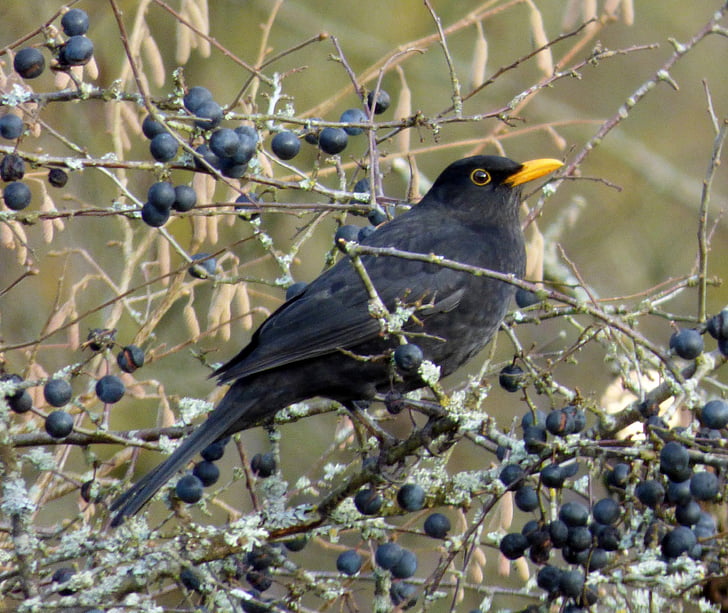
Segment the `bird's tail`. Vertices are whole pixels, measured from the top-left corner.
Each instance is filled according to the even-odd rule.
[[[139,511],[170,478],[204,448],[226,434],[235,423],[235,431],[250,427],[241,423],[241,415],[245,415],[247,407],[240,397],[238,386],[233,386],[203,424],[188,436],[170,456],[114,501],[110,508],[115,513],[110,524],[113,528],[123,523],[125,517],[133,515]]]

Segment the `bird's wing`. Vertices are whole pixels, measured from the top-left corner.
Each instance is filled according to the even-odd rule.
[[[355,346],[379,336],[382,331],[381,324],[369,311],[370,297],[360,276],[348,259],[343,259],[309,284],[303,292],[277,309],[257,330],[248,346],[214,373],[224,383],[273,368]],[[469,275],[435,265],[393,257],[364,256],[362,261],[379,296],[389,311],[395,310],[398,301],[405,304],[423,303],[423,308],[415,314],[421,320],[432,314],[449,311],[456,307],[465,290]],[[379,228],[365,243],[374,246],[397,245],[402,251],[437,253],[439,245],[452,244],[452,232],[439,229],[435,239],[428,223],[407,224],[405,214]]]

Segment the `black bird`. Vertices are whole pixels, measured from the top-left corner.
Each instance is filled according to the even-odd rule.
[[[173,454],[112,503],[114,527],[136,512],[192,457],[213,442],[254,425],[289,405],[316,396],[331,398],[354,410],[355,403],[392,390],[405,392],[424,386],[417,372],[395,376],[389,355],[401,342],[396,334],[383,334],[380,320],[370,312],[370,294],[350,258],[344,257],[275,311],[255,332],[248,346],[214,373],[221,384],[233,384],[205,422],[183,441]],[[563,166],[558,160],[542,159],[520,163],[498,156],[473,156],[448,165],[421,201],[407,212],[379,226],[361,245],[393,248],[410,252],[439,255],[462,263],[523,277],[525,266],[524,240],[519,221],[521,185]],[[361,261],[379,297],[391,313],[400,305],[418,307],[403,329],[422,350],[425,358],[440,366],[442,377],[450,374],[481,350],[492,337],[505,315],[515,286],[488,277],[480,277],[433,264],[390,256],[361,255]]]

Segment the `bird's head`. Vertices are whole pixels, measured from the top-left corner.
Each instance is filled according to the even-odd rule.
[[[546,158],[533,160],[521,163],[499,156],[481,155],[461,159],[449,165],[439,176],[420,204],[427,206],[443,206],[452,211],[480,217],[493,215],[517,218],[520,189],[521,184],[540,178],[564,165],[559,160]]]

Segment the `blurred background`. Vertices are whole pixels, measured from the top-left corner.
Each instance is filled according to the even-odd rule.
[[[612,57],[586,64],[519,105],[508,125],[496,119],[443,123],[436,134],[424,124],[381,144],[385,194],[406,201],[410,177],[395,163],[414,155],[422,186],[453,160],[474,153],[503,153],[517,160],[545,157],[570,159],[675,52],[675,44],[689,42],[722,3],[716,1],[599,2],[552,0],[430,1],[441,21],[463,93],[546,42],[579,27],[597,4],[597,22],[551,47],[552,61],[562,71],[579,64],[597,49],[620,51]],[[711,35],[679,60],[669,74],[677,88],[663,80],[589,154],[577,170],[582,180],[566,180],[547,201],[537,222],[550,250],[558,243],[595,295],[633,307],[648,289],[695,271],[702,183],[711,159],[714,135],[705,91],[708,87],[720,122],[728,115],[728,82],[725,78],[726,38]],[[452,84],[432,15],[421,0],[317,1],[219,0],[209,3],[209,34],[219,46],[192,48],[186,58],[177,17],[158,3],[118,0],[128,32],[146,34],[139,56],[152,96],[169,96],[173,86],[172,72],[183,58],[186,84],[207,86],[222,105],[232,103],[251,74],[224,51],[251,64],[275,55],[327,32],[328,36],[293,50],[263,70],[283,75],[284,102],[296,116],[336,120],[344,109],[361,106],[330,38],[336,37],[354,74],[369,76],[360,83],[373,90],[383,60],[411,49],[383,74],[381,86],[393,96],[392,108],[377,120],[389,122],[420,111],[425,118],[451,113]],[[77,283],[79,326],[82,341],[88,328],[107,327],[113,307],[96,308],[115,295],[111,280],[120,278],[126,265],[117,245],[131,232],[150,232],[138,222],[93,215],[66,218],[48,243],[41,224],[26,226],[29,250],[24,260],[15,249],[0,247],[0,288],[9,288],[30,265],[38,272],[0,295],[0,340],[3,347],[27,344],[2,354],[9,372],[26,372],[33,360],[48,374],[80,359],[81,350],[69,343],[68,329],[35,344],[61,298]],[[231,358],[247,341],[252,330],[246,318],[233,323],[229,337],[208,335],[190,347],[184,300],[173,304],[144,342],[155,358],[139,375],[145,383],[113,410],[112,429],[151,427],[158,423],[153,386],[173,399],[211,396],[209,372],[190,350],[206,351],[212,363]],[[47,125],[22,143],[23,150],[69,156],[66,140],[80,145],[94,158],[113,152],[127,160],[149,161],[148,144],[129,117],[144,118],[144,110],[129,103],[130,115],[119,119],[103,101],[50,102],[39,114]],[[169,223],[168,230],[185,249],[194,244],[198,251],[230,250],[239,274],[268,280],[247,285],[255,326],[282,301],[285,289],[272,286],[281,271],[252,236],[250,225],[230,214],[200,240],[199,229],[184,219]],[[57,210],[110,208],[113,202],[132,204],[127,191],[143,201],[153,174],[128,169],[117,171],[118,184],[96,170],[73,173],[66,189],[50,194]],[[103,88],[120,78],[124,90],[134,92],[116,19],[106,2],[78,2],[90,15],[98,77],[86,79]],[[330,415],[283,428],[283,473],[294,482],[302,464],[311,463],[330,445],[339,418]],[[547,76],[543,56],[522,61],[464,103],[464,116],[493,112]],[[37,29],[65,4],[51,0],[0,3],[0,45],[5,48]],[[601,348],[589,346],[573,364],[561,364],[555,376],[597,402],[613,379]],[[713,182],[708,223],[712,233],[709,274],[723,278],[728,272],[724,210],[728,188],[725,172],[719,169]],[[335,228],[344,218],[333,214],[322,220],[302,247],[291,270],[295,281],[312,279],[323,268]],[[573,341],[577,332],[558,321],[517,328],[521,344],[545,349]],[[262,227],[284,253],[310,216],[270,212],[262,214]],[[483,407],[505,428],[526,409],[517,395],[505,394],[490,378],[493,388]],[[288,190],[271,190],[252,182],[244,186],[270,202],[326,202],[321,195]],[[246,89],[236,113],[266,112],[271,89],[258,85]],[[210,282],[191,285],[192,306],[203,329],[215,290]],[[639,329],[658,345],[666,346],[672,330],[669,317],[644,317]],[[689,289],[662,307],[679,317],[697,316],[696,291]],[[121,342],[130,342],[139,333],[139,323],[121,314],[113,323]],[[155,275],[160,243],[150,241],[147,264],[133,274],[139,282]],[[353,161],[365,154],[365,137],[358,137],[340,157],[354,180]],[[268,449],[265,433],[259,430],[242,435],[248,455]],[[316,149],[305,145],[294,165],[305,174],[317,164]],[[726,288],[713,286],[708,292],[708,314],[728,304]],[[489,461],[463,447],[452,460],[457,468]],[[513,345],[501,337],[492,358],[495,366],[513,357]],[[139,289],[139,308],[157,304],[162,286]],[[48,71],[30,84],[35,91],[54,91],[54,76]],[[230,202],[236,194],[221,184],[210,202]],[[453,377],[452,385],[479,371],[490,350],[468,370]],[[269,161],[270,172],[282,181],[292,178],[292,172]],[[79,480],[88,469],[80,450],[72,451]],[[190,18],[190,2],[171,0],[166,5]],[[323,183],[336,188],[337,180],[327,164],[321,164]],[[112,137],[124,124],[129,146],[119,149]],[[94,381],[74,381],[76,394],[88,393]],[[139,475],[158,460],[151,453],[140,461]],[[173,171],[174,182],[190,181],[190,172]],[[182,267],[182,260],[172,251],[171,268]],[[226,498],[241,506],[241,496],[229,491]],[[69,495],[64,502],[70,509],[78,501]],[[114,450],[94,449],[102,459]],[[407,432],[407,419],[393,426]],[[349,215],[344,223],[365,223]],[[35,196],[41,196],[39,185],[31,184]],[[240,463],[229,454],[230,467]],[[539,193],[528,200],[535,207]],[[216,509],[214,520],[226,517]]]

